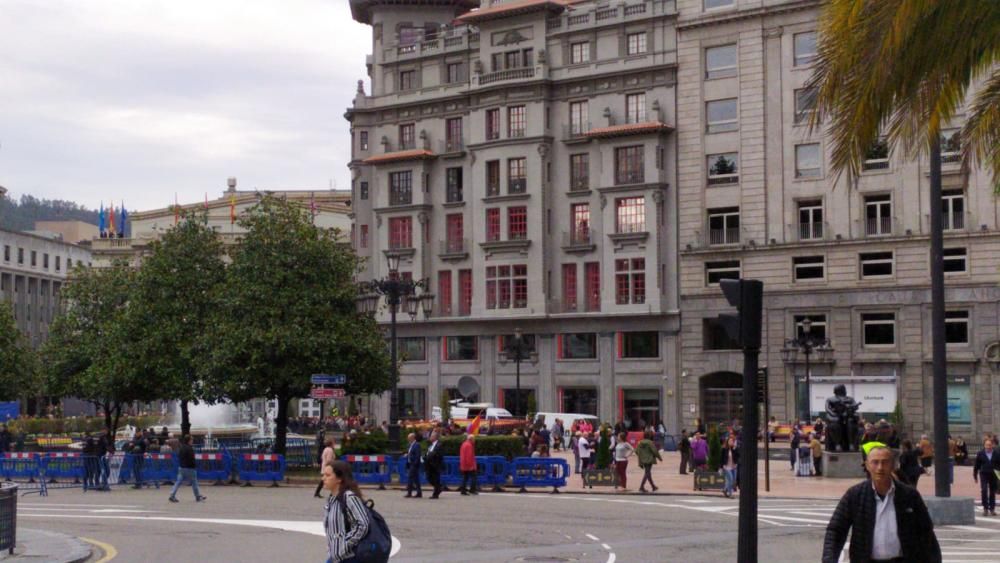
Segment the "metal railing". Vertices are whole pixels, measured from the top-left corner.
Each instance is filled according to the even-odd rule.
[[[626,171],[618,170],[615,174],[615,184],[620,185],[644,183],[644,171],[639,170],[633,171]]]
[[[889,158],[880,158],[878,159],[868,159],[864,161],[862,167],[864,171],[873,170],[881,170],[889,168]]]
[[[826,228],[826,222],[815,222],[811,223],[798,223],[798,232],[799,240],[820,240],[824,239]]]
[[[489,73],[482,74],[478,79],[479,85],[485,85],[501,81],[530,79],[535,77],[536,70],[534,66],[527,67],[503,70]]]
[[[593,231],[588,228],[581,228],[569,232],[563,231],[562,236],[563,242],[562,246],[566,247],[577,246],[589,246],[594,244],[594,238]]]
[[[570,182],[570,191],[584,191],[589,190],[589,176],[583,176],[581,177],[573,178]]]
[[[439,241],[439,254],[454,254],[469,253],[469,240],[465,238],[461,239],[455,239]]]
[[[465,147],[464,139],[458,138],[460,139],[452,139],[439,141],[439,153],[450,153],[464,151]]]
[[[740,242],[740,228],[726,228],[724,229],[709,229],[709,244],[713,245],[736,244]]]
[[[521,194],[526,192],[527,185],[526,178],[517,178],[513,179],[508,179],[508,193],[513,194]]]
[[[588,121],[586,122],[581,122],[566,124],[563,127],[563,139],[571,139],[585,137],[592,128],[592,123]]]
[[[865,236],[883,236],[892,234],[892,230],[893,222],[891,217],[871,217],[865,219]]]
[[[12,555],[16,544],[17,506],[17,502],[18,484],[5,482],[0,485],[0,552],[6,551]]]
[[[730,185],[739,183],[739,173],[734,173],[732,174],[725,174],[709,175],[707,184],[710,186],[721,185]]]

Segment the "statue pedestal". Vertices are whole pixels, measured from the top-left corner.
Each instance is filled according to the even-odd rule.
[[[822,472],[825,478],[840,478],[861,479],[865,478],[865,474],[862,463],[862,452],[835,452],[823,451]]]

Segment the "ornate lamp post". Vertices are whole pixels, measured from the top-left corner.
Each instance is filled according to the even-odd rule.
[[[521,361],[529,358],[529,347],[523,336],[520,328],[516,328],[514,337],[507,347],[507,351],[508,357],[514,359],[516,368],[516,386],[515,409],[514,416],[521,416],[521,410],[520,365]]]
[[[390,345],[392,384],[390,399],[389,442],[392,448],[398,447],[400,438],[398,403],[397,321],[397,312],[401,305],[413,321],[417,318],[419,308],[423,310],[425,318],[430,318],[435,296],[427,291],[428,284],[426,280],[415,281],[401,278],[398,270],[400,259],[399,254],[387,254],[388,277],[382,279],[359,283],[356,301],[358,312],[374,316],[378,310],[380,299],[384,296],[390,312]]]
[[[787,340],[782,351],[783,359],[786,364],[795,364],[800,349],[805,358],[805,400],[801,406],[800,421],[810,421],[811,375],[810,356],[815,352],[819,355],[821,360],[825,359],[830,351],[830,343],[828,339],[814,336],[811,332],[811,320],[807,317],[801,322],[802,333],[795,338]]]

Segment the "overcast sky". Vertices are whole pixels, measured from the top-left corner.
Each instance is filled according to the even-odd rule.
[[[347,0],[0,0],[0,183],[16,198],[25,193],[39,197],[71,200],[94,208],[113,199],[136,211],[170,205],[176,193],[183,204],[221,195],[229,176],[237,176],[240,188],[308,188],[349,187],[349,127],[342,114],[352,101],[358,79],[365,78],[365,56],[371,50],[370,28],[352,21]]]

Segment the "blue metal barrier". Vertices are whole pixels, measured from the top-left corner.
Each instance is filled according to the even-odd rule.
[[[161,483],[168,482],[172,482],[177,477],[179,465],[173,454],[160,454],[146,454],[144,458],[141,473],[142,480],[146,483],[150,482],[158,489]]]
[[[480,462],[481,458],[477,457],[477,463],[481,468],[485,468],[488,481],[493,487],[493,491],[501,491],[503,486],[507,484],[511,469],[510,465],[503,456],[484,456]]]
[[[558,488],[566,486],[570,469],[567,461],[559,458],[515,458],[511,464],[511,470],[513,479],[512,484],[516,487],[520,487],[520,492],[526,492],[526,487],[553,487],[553,493],[559,493]]]
[[[55,483],[57,479],[73,479],[74,483],[79,483],[85,476],[85,460],[83,454],[76,452],[54,452],[46,454],[46,477],[50,483]]]
[[[253,481],[271,481],[273,487],[278,487],[278,481],[283,481],[286,467],[285,457],[278,454],[244,454],[238,458],[239,478],[243,482],[243,486],[251,486]]]
[[[462,473],[460,469],[460,458],[457,456],[444,456],[444,466],[445,470],[442,473],[442,483],[449,486],[460,486],[462,483]],[[496,476],[489,471],[496,466],[495,462],[491,463],[491,457],[483,456],[476,456],[477,470],[477,484],[479,488],[490,486],[495,486]],[[503,481],[506,482],[506,461],[504,460],[503,465],[504,477]]]
[[[222,453],[195,453],[195,462],[198,480],[214,480],[216,485],[220,485],[230,477],[232,461],[230,456]]]
[[[377,484],[380,490],[384,490],[386,484],[391,483],[391,478],[393,462],[391,457],[383,455],[347,455],[341,458],[351,464],[354,478],[357,482],[367,484]],[[402,467],[405,471],[406,457],[401,457]],[[405,472],[401,474],[401,482],[405,482]]]
[[[406,456],[402,455],[397,459],[395,464],[398,477],[398,481],[400,485],[406,485],[408,478],[408,474],[409,464]],[[427,479],[425,466],[421,466],[419,473],[419,477],[421,485],[429,485],[429,481]]]
[[[4,453],[0,459],[0,474],[4,481],[13,481],[18,483],[18,489],[23,495],[37,493],[41,496],[47,496],[47,485],[45,477],[45,460],[37,453],[30,452],[26,453]]]

